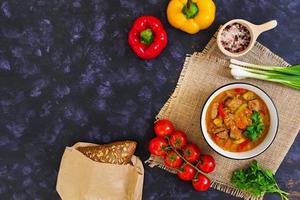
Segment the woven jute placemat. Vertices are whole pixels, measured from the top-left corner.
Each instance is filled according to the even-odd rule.
[[[300,128],[300,108],[299,104],[300,98],[300,92],[282,85],[268,82],[250,79],[242,81],[250,83],[258,86],[268,93],[274,102],[279,114],[279,129],[276,138],[270,147],[262,154],[252,159],[244,160],[234,160],[223,157],[213,151],[206,143],[201,133],[200,126],[200,115],[204,102],[215,89],[221,86],[229,83],[236,82],[230,74],[229,63],[229,58],[225,57],[218,49],[216,42],[216,33],[206,47],[201,53],[199,52],[187,56],[176,87],[173,93],[157,115],[157,119],[168,119],[172,121],[176,129],[184,131],[187,135],[189,141],[197,144],[201,149],[203,153],[209,153],[215,158],[217,165],[216,170],[211,174],[212,178],[212,183],[211,187],[230,194],[234,196],[241,197],[248,200],[252,199],[255,200],[262,199],[263,197],[258,198],[250,195],[249,193],[239,190],[230,183],[230,179],[233,171],[239,168],[243,168],[248,166],[251,160],[256,159],[264,167],[270,169],[275,173],[295,139]],[[239,59],[247,62],[260,64],[275,65],[285,67],[290,66],[284,60],[259,43],[256,43],[253,49],[247,54]],[[165,166],[162,158],[151,155],[147,162],[150,167],[158,166],[174,174],[174,170]]]

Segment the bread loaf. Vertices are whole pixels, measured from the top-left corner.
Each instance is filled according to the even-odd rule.
[[[104,163],[119,164],[121,165],[130,163],[132,155],[134,154],[136,147],[137,143],[134,141],[121,141],[117,142],[95,146],[78,147],[77,150],[81,152],[88,157],[94,161],[100,162]]]

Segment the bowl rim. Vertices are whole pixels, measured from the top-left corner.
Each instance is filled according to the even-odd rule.
[[[233,160],[247,160],[255,157],[260,155],[266,151],[273,143],[278,133],[279,125],[279,117],[278,110],[273,100],[272,99],[264,90],[257,86],[253,84],[244,82],[233,82],[221,86],[216,89],[208,96],[203,105],[201,110],[200,119],[200,127],[201,133],[204,139],[207,144],[213,151],[222,156]],[[240,84],[252,86],[263,92],[269,99],[273,105],[276,113],[277,120],[276,127],[276,131],[273,137],[271,142],[260,152],[249,157],[237,158],[236,157],[234,158],[223,154],[214,149],[209,143],[205,137],[202,125],[202,119],[205,106],[208,102],[208,101],[211,97],[214,94],[221,89],[228,86],[233,85],[238,85],[236,84]]]

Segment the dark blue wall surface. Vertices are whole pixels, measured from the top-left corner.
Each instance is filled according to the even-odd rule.
[[[0,0],[0,21],[0,199],[9,200],[60,199],[55,190],[57,173],[64,148],[79,141],[87,141],[97,143],[107,143],[115,140],[130,139],[138,140],[139,144],[136,154],[144,160],[148,157],[147,146],[149,139],[153,137],[152,128],[154,117],[167,99],[176,85],[186,54],[202,50],[220,24],[234,18],[244,18],[255,23],[261,23],[273,19],[279,20],[277,28],[260,36],[259,41],[291,63],[299,62],[300,30],[300,1],[294,0],[242,0],[216,0],[217,14],[215,23],[208,29],[192,36],[172,28],[167,22],[165,12],[168,1],[154,0],[145,1],[133,0],[18,0]],[[144,14],[159,17],[168,32],[169,43],[166,49],[157,59],[148,62],[138,59],[127,45],[127,33],[134,19]],[[159,169],[151,169],[145,165],[144,199],[156,200],[177,199],[209,199],[213,200],[233,199],[233,197],[212,189],[204,193],[195,192],[190,184],[179,181],[177,177]],[[276,175],[281,187],[292,193],[291,199],[300,199],[300,136],[298,136]],[[265,199],[276,199],[273,195]]]

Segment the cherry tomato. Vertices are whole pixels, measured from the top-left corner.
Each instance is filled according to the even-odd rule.
[[[193,144],[189,144],[183,148],[184,152],[183,150],[183,155],[186,160],[192,163],[198,160],[199,160],[200,156],[200,149],[196,146],[198,145]]]
[[[187,143],[187,137],[185,133],[180,131],[175,131],[170,137],[170,142],[173,147],[175,147],[175,149],[179,149],[184,147]]]
[[[180,168],[178,173],[177,174],[180,179],[184,181],[188,181],[192,180],[195,175],[196,171],[193,167],[188,164],[183,164]]]
[[[150,153],[158,156],[164,156],[166,153],[166,148],[168,145],[168,143],[164,138],[156,137],[152,139],[151,139],[149,144],[148,149]]]
[[[209,188],[211,183],[210,179],[205,176],[206,175],[198,174],[197,178],[192,181],[193,186],[196,191],[205,191]]]
[[[158,137],[163,137],[170,134],[174,132],[174,128],[172,123],[168,120],[166,119],[162,119],[164,120],[160,120],[155,123],[154,127],[154,131]]]
[[[206,173],[208,173],[212,172],[215,168],[215,161],[213,157],[209,155],[201,155],[200,157],[200,161],[197,166],[199,169]]]
[[[181,158],[173,151],[168,151],[165,155],[164,157],[165,165],[173,168],[179,168],[177,167],[181,166],[182,162],[183,162]]]

